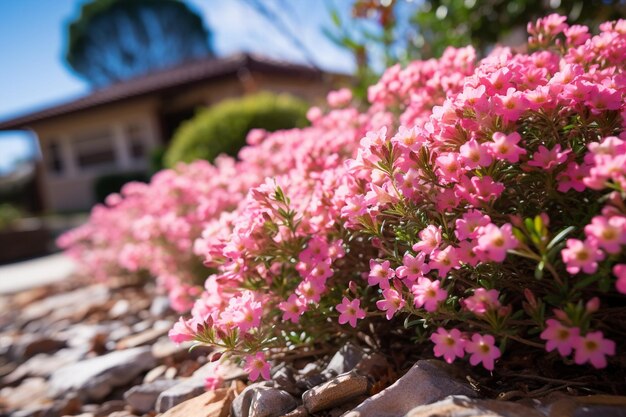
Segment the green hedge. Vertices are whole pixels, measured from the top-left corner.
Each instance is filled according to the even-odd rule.
[[[120,173],[105,175],[96,178],[93,184],[94,193],[98,202],[103,203],[108,195],[120,192],[120,191],[124,184],[132,181],[149,182],[151,176],[144,172],[128,172],[126,173]]]
[[[277,95],[269,93],[260,93],[242,98],[225,100],[209,108],[201,109],[195,117],[183,123],[175,133],[171,144],[165,155],[165,165],[171,167],[180,162],[190,162],[194,160],[201,159],[212,161],[220,154],[224,153],[235,157],[239,150],[244,146],[247,133],[254,128],[260,128],[270,131],[307,126],[306,112],[309,106],[304,102],[289,95]]]

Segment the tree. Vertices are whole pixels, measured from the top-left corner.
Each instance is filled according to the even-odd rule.
[[[94,0],[82,6],[79,17],[70,23],[66,57],[68,63],[77,73],[91,84],[97,87],[127,79],[158,69],[169,67],[185,61],[213,55],[210,40],[210,33],[204,25],[201,17],[180,0]]]

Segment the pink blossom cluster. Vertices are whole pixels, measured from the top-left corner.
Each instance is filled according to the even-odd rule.
[[[272,133],[252,131],[237,160],[222,158],[207,177],[188,178],[197,191],[184,209],[176,206],[186,199],[169,197],[169,206],[160,210],[150,208],[160,193],[167,194],[173,185],[131,186],[107,206],[96,209],[89,224],[65,238],[71,250],[105,270],[132,270],[134,263],[157,277],[172,276],[184,283],[190,268],[179,264],[177,272],[157,256],[145,256],[142,251],[158,251],[164,240],[175,259],[201,259],[207,268],[204,288],[167,288],[192,309],[169,333],[174,342],[193,341],[244,356],[251,378],[269,378],[272,352],[287,351],[370,331],[372,323],[386,323],[390,332],[430,333],[435,355],[449,362],[463,358],[490,371],[520,348],[540,354],[547,350],[556,360],[573,354],[575,363],[604,368],[619,350],[614,341],[625,317],[626,269],[626,132],[626,20],[604,23],[596,36],[586,27],[568,25],[565,18],[553,14],[529,25],[529,52],[498,48],[478,62],[473,48],[448,49],[442,58],[391,67],[369,91],[370,106],[361,111],[352,106],[349,91],[343,89],[328,96],[330,112],[314,107],[308,112],[312,127]],[[134,236],[138,223],[147,212],[159,220],[188,212],[189,240],[182,243],[156,232],[144,241]],[[120,218],[118,231],[100,230],[113,224],[107,216]],[[211,189],[233,190],[222,202]],[[183,167],[166,175],[173,178],[185,177]],[[180,225],[167,232],[184,234]],[[136,254],[125,245],[142,247]]]

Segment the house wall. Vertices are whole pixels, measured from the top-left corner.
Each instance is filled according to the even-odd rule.
[[[103,175],[114,173],[144,171],[148,169],[150,153],[161,141],[156,114],[157,101],[153,99],[143,99],[89,110],[37,123],[32,126],[38,137],[42,155],[43,171],[40,180],[44,207],[46,211],[58,212],[82,210],[88,209],[96,202],[93,187],[95,179]],[[143,155],[134,157],[139,153],[139,144],[132,148],[131,137],[135,143],[143,143]],[[111,157],[112,161],[101,161]],[[134,131],[130,126],[138,126]]]
[[[55,212],[87,210],[96,202],[93,187],[95,179],[106,174],[147,170],[149,154],[156,146],[169,142],[174,129],[183,119],[191,116],[198,107],[210,106],[224,99],[261,91],[293,94],[315,105],[323,102],[327,92],[335,80],[306,78],[291,75],[264,73],[252,73],[243,69],[235,76],[226,77],[144,98],[111,104],[38,122],[31,126],[38,136],[41,149],[43,166],[40,182],[45,210]],[[128,129],[129,125],[140,125],[144,128],[145,152],[142,158],[133,158]],[[113,159],[107,163],[85,166],[86,162],[98,159]],[[85,159],[85,151],[91,147],[94,152]],[[108,147],[104,153],[98,146]]]

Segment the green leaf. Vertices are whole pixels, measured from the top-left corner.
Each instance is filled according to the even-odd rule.
[[[540,280],[542,279],[544,274],[545,263],[543,260],[539,262],[536,268],[534,273],[535,279]]]
[[[569,226],[561,231],[549,242],[547,246],[547,250],[550,250],[557,244],[562,240],[576,228],[573,226]]]

